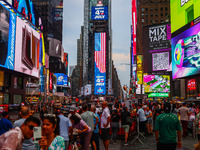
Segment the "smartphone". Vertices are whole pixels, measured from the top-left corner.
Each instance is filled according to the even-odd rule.
[[[34,127],[33,130],[33,141],[34,143],[38,143],[39,140],[42,139],[41,127]]]

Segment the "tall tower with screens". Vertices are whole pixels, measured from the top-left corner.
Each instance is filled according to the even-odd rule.
[[[83,87],[89,84],[91,84],[92,90],[91,94],[98,95],[107,95],[111,94],[108,89],[113,87],[110,85],[112,82],[112,45],[111,18],[111,0],[85,0],[84,3],[84,25],[83,48]]]

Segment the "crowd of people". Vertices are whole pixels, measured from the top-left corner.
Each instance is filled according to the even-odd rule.
[[[175,150],[177,146],[181,148],[181,133],[183,138],[189,135],[189,133],[196,134],[200,142],[200,108],[194,104],[187,106],[186,102],[182,104],[170,102],[148,102],[140,104],[133,104],[127,107],[117,99],[110,106],[105,100],[101,104],[102,110],[99,108],[100,104],[96,103],[97,104],[88,105],[87,103],[79,104],[70,107],[70,112],[67,116],[64,114],[62,109],[57,109],[56,113],[48,113],[48,111],[44,109],[40,114],[40,118],[34,117],[31,114],[28,106],[22,106],[20,113],[21,118],[12,124],[9,120],[9,112],[4,112],[0,121],[0,149],[23,150],[64,150],[70,149],[72,144],[77,144],[76,147],[84,150],[88,150],[91,148],[94,150],[100,150],[100,139],[102,140],[105,150],[108,150],[110,144],[115,144],[118,137],[123,137],[124,146],[128,145],[128,139],[131,134],[136,132],[136,121],[139,120],[139,131],[145,136],[152,136],[155,131],[155,139],[157,143],[157,150],[163,150],[168,149]],[[34,127],[38,127],[41,125],[42,128],[41,139],[33,139],[33,133]]]

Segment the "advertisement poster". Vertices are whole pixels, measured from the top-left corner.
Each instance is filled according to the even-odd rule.
[[[16,27],[16,15],[7,9],[0,3],[0,66],[5,68],[13,70],[14,69],[15,57],[15,45]]]
[[[21,19],[18,17],[17,17],[16,36],[15,56],[15,65],[14,70],[25,74],[39,78],[39,60],[38,56],[40,47],[40,34],[26,23]]]
[[[52,10],[52,16],[54,21],[62,21],[63,19],[63,6],[55,6],[57,7],[53,7]]]
[[[85,96],[90,95],[91,95],[92,90],[90,89],[92,89],[91,84],[88,84],[84,86],[84,94]]]
[[[143,84],[143,63],[142,65],[143,60],[143,56],[141,55],[137,55],[137,83],[139,84]]]
[[[62,73],[54,73],[57,78],[57,85],[63,86],[67,86],[68,84],[68,76]]]
[[[175,79],[193,75],[198,74],[200,73],[200,45],[199,47],[200,39],[200,23],[199,23],[184,31],[178,35],[172,38],[172,75],[173,79]]]
[[[96,95],[105,95],[106,93],[106,33],[95,33],[95,65],[95,71],[94,79],[95,77],[94,93]]]
[[[92,20],[108,20],[108,7],[106,6],[104,7],[92,7],[92,15],[91,16]]]
[[[173,33],[188,23],[200,16],[199,5],[200,7],[200,1],[198,0],[170,0],[170,10],[171,14],[170,15],[171,23],[171,27],[172,33]]]
[[[132,40],[133,44],[133,48],[132,46],[133,49],[132,50],[133,56],[137,55],[136,54],[136,36],[137,22],[137,3],[136,5],[137,0],[132,0],[132,38],[133,42]],[[134,60],[134,56],[133,58]]]
[[[144,92],[147,93],[170,93],[170,76],[168,75],[144,75],[144,83],[143,81],[144,88]]]
[[[169,57],[171,54],[171,27],[169,23],[165,24],[155,25],[143,27],[143,48],[145,52],[143,55],[144,55],[144,69],[143,67],[144,72],[150,73],[158,71],[164,71],[168,70],[171,62],[171,57]]]

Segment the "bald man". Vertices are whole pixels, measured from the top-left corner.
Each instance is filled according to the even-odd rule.
[[[111,117],[110,112],[107,106],[107,102],[105,100],[102,104],[102,108],[103,110],[101,120],[101,124],[102,138],[105,149],[106,150],[108,150],[109,144],[109,137],[110,127]]]
[[[20,114],[22,118],[14,122],[13,128],[17,127],[21,127],[22,125],[29,116],[30,112],[29,114],[29,108],[27,106],[23,106],[20,112]],[[24,140],[22,147],[22,150],[35,150],[35,145],[33,143],[32,139],[26,139],[28,140]]]

